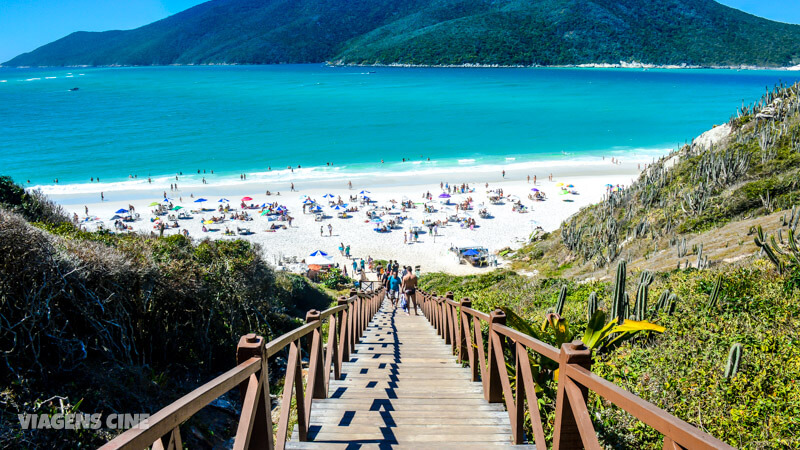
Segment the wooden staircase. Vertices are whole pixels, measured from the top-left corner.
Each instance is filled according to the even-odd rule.
[[[307,442],[300,442],[297,426],[286,446],[293,449],[318,448],[481,448],[511,445],[511,429],[508,414],[501,403],[490,404],[485,400],[481,383],[471,381],[470,370],[456,363],[451,349],[437,334],[426,318],[395,311],[387,301],[372,320],[348,361],[342,364],[342,380],[331,381],[327,399],[315,400],[312,405]]]

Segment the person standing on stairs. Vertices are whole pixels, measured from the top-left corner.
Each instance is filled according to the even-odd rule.
[[[401,287],[406,298],[408,305],[409,309],[413,306],[415,315],[419,314],[417,310],[416,291],[418,281],[417,277],[414,272],[412,267],[407,267],[408,274],[404,276]]]
[[[399,292],[402,281],[400,277],[398,276],[397,271],[393,271],[390,276],[388,280],[389,288],[389,297],[392,303],[392,307],[396,309],[397,301],[399,296]]]

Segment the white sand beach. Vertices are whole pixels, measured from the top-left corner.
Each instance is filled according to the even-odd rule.
[[[261,181],[219,180],[213,185],[179,183],[179,190],[171,192],[168,184],[127,189],[124,183],[118,183],[113,191],[104,191],[104,201],[100,202],[100,192],[66,193],[42,189],[71,214],[76,214],[83,227],[92,230],[100,226],[113,230],[115,211],[133,206],[141,219],[125,224],[140,232],[159,232],[153,223],[150,204],[163,201],[165,191],[173,206],[181,206],[193,218],[177,220],[180,228],[166,228],[165,235],[187,232],[192,239],[246,239],[260,244],[270,262],[281,266],[281,259],[296,257],[299,262],[318,249],[333,256],[335,261],[352,271],[352,261],[339,253],[339,244],[350,245],[353,258],[396,259],[402,264],[421,266],[422,272],[443,271],[454,274],[477,273],[488,270],[461,263],[449,249],[456,242],[473,241],[493,253],[506,247],[518,248],[538,225],[547,232],[556,229],[562,221],[585,206],[599,201],[607,191],[607,184],[628,186],[639,173],[636,163],[613,164],[607,159],[594,164],[541,166],[529,176],[521,170],[510,170],[502,177],[500,166],[489,171],[471,170],[466,166],[461,174],[428,174],[416,176],[353,178],[346,175],[314,183],[297,184],[295,193],[290,191],[288,182],[268,183]],[[469,198],[473,199],[469,211],[458,210],[462,219],[475,219],[474,229],[452,222],[438,228],[438,236],[424,231],[417,242],[403,243],[410,224],[422,226],[423,221],[447,221],[448,217],[457,214],[455,205]],[[287,221],[271,221],[261,214],[261,209],[241,210],[241,199],[246,196],[253,198],[245,203],[259,206],[275,202],[288,208],[288,214],[294,218],[290,227]],[[201,218],[208,220],[223,215],[215,209],[229,203],[234,213],[246,212],[252,220],[226,220],[205,227],[219,231],[202,232]],[[384,223],[401,217],[406,218],[401,226],[386,233],[374,231],[377,225],[367,218],[367,210],[374,207]],[[449,205],[442,204],[440,182],[456,185],[468,184],[473,193],[453,193]],[[328,202],[340,198],[351,207],[359,208],[348,218],[339,218]],[[316,200],[328,218],[316,222],[314,213],[303,213],[304,198]],[[423,194],[431,193],[436,213],[425,213]],[[364,190],[373,202],[368,206],[349,199]],[[548,196],[546,201],[535,201],[528,198],[534,188]],[[235,232],[239,228],[248,228],[254,234],[227,236],[223,233],[228,229]],[[502,188],[505,199],[499,204],[491,204],[489,198]],[[523,213],[514,211],[513,204],[517,198],[528,211]],[[411,200],[414,206],[403,211],[400,202]],[[575,194],[563,194],[562,186],[571,185]],[[492,218],[481,218],[478,212],[485,208]],[[266,231],[274,224],[287,227],[272,231]],[[214,211],[189,212],[204,207]],[[199,198],[206,198],[207,202],[195,203]],[[533,173],[537,174],[537,184],[533,183]],[[501,257],[498,262],[501,268],[505,263]],[[352,188],[347,187],[350,177],[353,182]],[[220,203],[221,197],[230,201]],[[323,198],[330,193],[334,198]],[[553,182],[547,179],[553,173]],[[329,236],[328,225],[333,229]]]

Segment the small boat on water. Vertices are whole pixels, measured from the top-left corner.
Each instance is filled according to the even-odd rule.
[[[78,87],[74,87],[74,88],[69,89],[69,91],[78,91],[79,89]]]

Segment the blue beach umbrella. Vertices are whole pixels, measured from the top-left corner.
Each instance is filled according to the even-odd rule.
[[[127,209],[123,209],[121,208],[114,213],[119,214],[125,214],[129,212]]]
[[[381,223],[384,221],[379,217],[375,217],[377,218],[373,218],[372,221],[374,223]]]
[[[166,196],[163,200],[164,203],[168,203],[172,201],[174,199],[166,198]]]
[[[347,206],[347,204],[343,204],[345,205],[335,205],[331,208],[338,211],[341,210],[345,210]]]
[[[323,198],[332,198],[336,197],[332,194],[329,193],[324,195],[323,194]]]
[[[305,204],[310,204],[317,203],[314,200],[310,198],[306,198],[303,202]]]
[[[532,188],[531,190],[537,192],[540,190],[536,188]]]
[[[328,254],[323,251],[319,250],[317,250],[310,254],[309,256],[321,256],[325,257],[329,256]]]
[[[463,253],[463,255],[470,256],[475,256],[479,255],[479,252],[473,249],[469,249]]]
[[[227,202],[229,202],[229,200],[225,198],[221,198],[217,201],[220,203]]]
[[[362,190],[359,194],[363,195],[364,194],[371,193],[371,192],[366,190]]]
[[[206,202],[208,200],[204,198],[200,198],[198,199],[193,202],[198,203]]]

